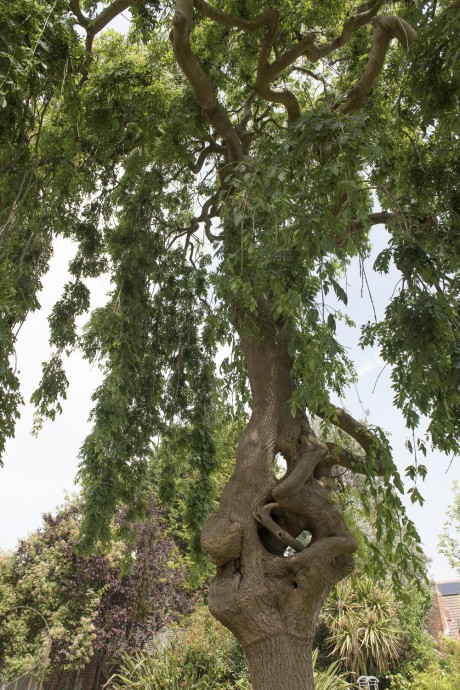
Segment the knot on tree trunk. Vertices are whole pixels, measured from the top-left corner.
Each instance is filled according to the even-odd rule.
[[[211,561],[217,566],[222,566],[231,561],[239,558],[241,551],[241,547],[243,536],[243,530],[240,524],[232,521],[226,516],[218,513],[213,513],[208,515],[204,523],[201,536],[201,543],[204,550],[208,555]]]

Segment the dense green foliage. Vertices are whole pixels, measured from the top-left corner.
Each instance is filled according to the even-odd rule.
[[[207,473],[203,477],[203,467],[198,462],[197,429],[189,424],[173,424],[163,433],[158,447],[154,449],[149,465],[148,482],[163,507],[165,518],[175,541],[182,553],[187,554],[189,565],[191,585],[200,587],[211,578],[213,569],[208,559],[205,558],[200,546],[200,533],[204,517],[216,508],[222,490],[232,473],[235,462],[235,448],[246,420],[246,414],[235,415],[216,385],[210,396],[212,403],[208,411],[208,427],[212,440],[214,456],[213,465],[207,468]]]
[[[431,660],[424,654],[423,663],[418,663],[418,668],[413,668],[411,673],[408,675],[397,673],[390,677],[390,682],[389,686],[390,690],[451,690],[457,687],[460,681],[460,667],[459,663],[460,653],[460,642],[445,637],[441,642],[437,651],[436,655],[431,655]]]

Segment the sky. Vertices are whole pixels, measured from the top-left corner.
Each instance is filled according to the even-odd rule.
[[[75,248],[69,240],[58,238],[55,243],[54,255],[39,298],[41,309],[29,315],[19,334],[16,350],[16,358],[25,404],[16,428],[15,438],[7,441],[4,459],[4,469],[0,468],[0,550],[13,550],[18,540],[40,526],[42,513],[53,511],[62,504],[66,495],[77,491],[76,478],[79,448],[90,428],[88,419],[91,408],[91,394],[103,377],[97,366],[92,366],[75,353],[67,361],[67,373],[70,384],[63,412],[54,422],[47,422],[37,437],[32,436],[33,409],[28,400],[41,379],[41,365],[49,356],[47,318],[53,305],[60,296],[68,275],[67,264],[73,256]],[[366,416],[369,422],[383,427],[390,435],[395,461],[402,474],[412,459],[405,446],[408,435],[400,413],[393,408],[389,366],[385,369],[377,348],[358,348],[359,325],[373,318],[373,304],[379,317],[394,289],[398,277],[395,271],[384,277],[372,275],[373,256],[366,263],[366,272],[370,283],[371,301],[357,261],[352,263],[346,278],[350,309],[349,314],[357,324],[357,329],[340,329],[340,339],[349,349],[349,356],[355,361],[359,380],[340,403],[358,420]],[[437,549],[437,541],[445,520],[446,507],[453,502],[452,483],[460,480],[460,459],[452,459],[436,452],[430,452],[426,461],[428,472],[427,480],[419,486],[425,501],[424,507],[414,506],[405,500],[409,513],[421,536],[425,552],[432,561],[429,574],[437,581],[459,577]],[[103,304],[110,286],[107,276],[90,282],[93,307]],[[382,225],[373,230],[375,254],[386,245],[386,233]],[[122,19],[114,27],[125,29],[128,21]]]

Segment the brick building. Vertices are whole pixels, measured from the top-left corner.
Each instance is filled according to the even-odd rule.
[[[455,639],[460,640],[460,580],[451,581],[439,582],[434,584],[433,606],[430,612],[428,620],[428,629],[436,640],[442,634]]]

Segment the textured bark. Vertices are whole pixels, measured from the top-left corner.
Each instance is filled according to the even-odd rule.
[[[311,651],[311,644],[305,644],[305,640],[292,635],[275,635],[264,638],[248,646],[245,650],[251,673],[253,690],[305,690],[305,688],[313,688],[313,675]]]
[[[320,608],[331,588],[349,569],[356,544],[318,475],[317,468],[331,466],[322,462],[329,453],[327,446],[319,443],[304,415],[292,417],[289,404],[293,389],[290,373],[291,363],[284,334],[273,321],[266,305],[262,305],[252,325],[258,332],[242,336],[253,400],[252,416],[239,442],[235,472],[223,492],[218,513],[208,517],[203,530],[202,545],[219,568],[208,593],[211,612],[240,639],[249,661],[254,690],[309,690],[313,688],[311,664],[311,645]],[[283,453],[288,468],[285,477],[277,481],[273,473],[276,453]],[[313,537],[306,549],[295,540],[306,529]],[[287,543],[299,552],[285,556]]]

